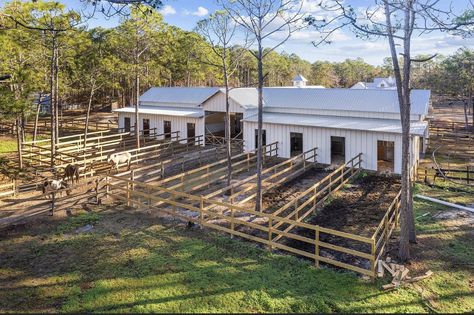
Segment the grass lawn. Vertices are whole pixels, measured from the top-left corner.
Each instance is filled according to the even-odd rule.
[[[474,186],[471,186],[454,183],[449,181],[445,181],[439,180],[435,184],[431,185],[417,184],[415,189],[415,193],[439,199],[445,201],[462,205],[469,206],[474,204]]]
[[[419,242],[413,249],[414,259],[409,267],[415,276],[430,268],[434,273],[433,277],[418,283],[418,287],[411,286],[388,292],[380,289],[381,285],[390,282],[388,278],[371,283],[353,274],[328,268],[316,269],[311,262],[288,256],[273,254],[250,243],[196,228],[186,229],[183,224],[177,224],[147,213],[118,206],[102,206],[89,213],[78,211],[71,217],[43,217],[0,233],[0,312],[413,312],[465,312],[474,311],[473,232],[461,224],[463,219],[458,217],[439,219],[437,214],[447,212],[445,208],[423,202],[415,202]],[[90,224],[95,227],[89,232],[76,233],[77,228]]]
[[[8,136],[0,136],[0,154],[5,153],[15,152],[17,149],[17,143],[16,138]]]

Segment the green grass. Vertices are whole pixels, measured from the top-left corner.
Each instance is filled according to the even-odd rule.
[[[16,136],[6,135],[1,135],[0,138],[0,154],[5,153],[17,152],[17,141]],[[50,138],[47,136],[43,135],[39,135],[37,138],[38,140]],[[26,136],[26,141],[30,141],[34,138],[29,134],[27,135]]]
[[[8,153],[13,152],[17,150],[17,143],[15,138],[5,137],[1,137],[0,140],[0,154],[4,153]]]
[[[122,208],[112,212],[88,213],[46,223],[32,225],[25,229],[0,236],[0,312],[253,312],[430,312],[434,309],[413,286],[389,292],[380,290],[381,285],[390,281],[385,279],[370,283],[351,273],[326,268],[316,269],[311,262],[288,256],[272,254],[249,243],[197,228],[190,230],[160,220],[140,212],[125,212]],[[446,267],[453,261],[472,262],[474,258],[467,239],[453,233],[442,233],[440,239],[435,232],[443,229],[443,225],[432,216],[439,211],[430,204],[415,202],[416,217],[428,212],[431,214],[416,218],[422,244],[431,238],[452,245],[436,247],[436,253],[422,262],[436,273],[433,277],[420,283],[426,291],[437,296],[436,312],[465,312],[474,310],[474,301],[468,280],[473,278],[472,270],[460,264],[455,267]],[[88,224],[94,224],[92,232],[81,234],[75,233],[76,228]]]
[[[474,204],[474,186],[464,185],[448,181],[439,180],[434,184],[430,186],[423,184],[415,184],[415,194],[419,194],[428,196],[442,200],[463,205],[470,205]]]

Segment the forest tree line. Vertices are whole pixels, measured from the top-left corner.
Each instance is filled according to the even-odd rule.
[[[162,16],[155,10],[146,13],[136,10],[130,16],[121,19],[119,25],[111,29],[85,27],[87,20],[77,12],[69,11],[61,4],[46,1],[34,3],[13,1],[4,6],[3,11],[12,14],[23,20],[35,19],[39,15],[46,20],[49,14],[59,19],[70,19],[73,14],[77,25],[59,34],[57,41],[58,53],[59,103],[87,104],[92,94],[94,103],[107,104],[115,100],[122,106],[133,105],[135,98],[135,70],[140,71],[140,93],[153,86],[223,86],[223,80],[221,71],[205,62],[203,57],[212,56],[209,45],[202,36],[165,23]],[[388,57],[380,67],[366,63],[362,58],[348,59],[341,62],[318,61],[311,63],[294,54],[271,52],[265,59],[265,86],[288,86],[296,74],[301,73],[309,80],[308,84],[347,88],[360,81],[370,81],[375,77],[391,76],[391,61]],[[40,92],[48,93],[51,52],[51,36],[46,32],[17,27],[9,30],[0,30],[0,73],[12,75],[11,80],[22,93]],[[428,88],[438,93],[458,95],[472,95],[473,51],[466,48],[460,50],[450,57],[440,56],[428,62],[415,65],[413,73],[413,87],[418,88]],[[230,85],[235,87],[254,86],[257,79],[257,62],[246,48],[236,46],[230,49],[240,56],[242,48],[247,50],[240,59],[238,68],[230,78]],[[135,57],[137,50],[143,50],[138,63]],[[466,84],[459,84],[459,73],[466,73],[462,78]]]

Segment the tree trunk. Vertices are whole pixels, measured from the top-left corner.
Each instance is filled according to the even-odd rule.
[[[22,135],[21,128],[21,119],[22,118],[18,117],[16,119],[16,127],[17,145],[18,161],[19,165],[19,169],[22,170],[23,168],[22,149],[22,138],[21,133]]]
[[[35,142],[37,138],[37,132],[39,116],[41,105],[41,103],[42,93],[39,93],[39,98],[36,110],[35,120],[34,124],[33,137],[33,142]]]
[[[87,141],[88,131],[89,124],[90,114],[92,103],[94,93],[95,85],[95,80],[92,80],[92,84],[90,92],[87,110],[86,115],[85,125],[84,132],[84,141],[83,146],[85,149]]]
[[[230,116],[230,111],[229,94],[229,90],[227,72],[226,66],[224,61],[224,80],[226,92],[226,104],[225,127],[225,138],[226,144],[227,166],[227,186],[231,186],[232,173],[232,169],[231,158],[232,154],[231,149],[231,139]],[[231,194],[231,189],[227,193]]]
[[[413,214],[410,215],[411,205],[409,201],[411,194],[411,186],[409,168],[409,150],[410,140],[409,136],[410,126],[410,91],[409,87],[410,71],[410,38],[411,34],[410,27],[411,18],[410,5],[411,1],[408,1],[405,13],[405,28],[404,49],[403,82],[394,39],[392,29],[390,8],[386,0],[384,6],[388,32],[388,38],[397,88],[397,94],[400,107],[400,116],[402,128],[402,148],[401,183],[400,229],[399,257],[402,262],[410,259],[410,254],[409,245],[412,234],[412,224]]]
[[[135,130],[136,144],[136,148],[140,148],[140,137],[139,118],[139,97],[140,93],[139,88],[139,83],[138,64],[136,68],[135,81],[136,86],[135,89]]]
[[[55,162],[56,136],[57,138],[56,129],[57,131],[56,124],[56,108],[55,101],[56,99],[55,94],[56,84],[55,80],[56,80],[55,70],[56,52],[57,54],[56,47],[56,39],[53,34],[52,52],[50,68],[50,99],[51,121],[51,149],[50,147],[51,155],[51,159],[50,164],[51,168],[54,168]]]
[[[55,121],[56,133],[56,142],[54,143],[58,144],[60,135],[59,130],[59,124],[60,126],[59,119],[59,49],[57,46],[56,48],[55,70],[55,85],[56,83],[55,92],[55,102],[54,102],[56,109]],[[62,110],[61,112],[61,117],[62,115]]]
[[[469,129],[469,125],[468,110],[468,100],[463,100],[464,117],[465,119],[465,129],[467,130]]]
[[[263,211],[262,206],[262,180],[261,176],[262,164],[262,137],[263,115],[263,82],[264,78],[263,73],[263,50],[261,41],[259,39],[258,44],[258,56],[257,60],[258,64],[258,114],[257,137],[257,166],[256,170],[257,174],[257,186],[255,212]]]
[[[470,107],[468,108],[472,108],[472,130],[474,133],[474,96],[472,95],[472,91],[473,90],[469,91],[469,105]]]

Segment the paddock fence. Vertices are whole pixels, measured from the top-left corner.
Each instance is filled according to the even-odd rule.
[[[376,262],[385,248],[387,239],[393,231],[398,217],[399,195],[392,203],[376,231],[372,236],[362,236],[303,222],[307,218],[320,206],[327,202],[333,193],[341,189],[361,171],[362,153],[337,168],[328,175],[281,208],[271,213],[255,211],[249,207],[216,199],[216,195],[206,196],[183,191],[182,186],[174,187],[163,187],[164,180],[158,184],[146,183],[122,176],[111,175],[106,177],[107,196],[135,207],[154,209],[176,218],[197,223],[202,227],[213,229],[265,245],[269,250],[279,250],[311,259],[318,265],[324,263],[353,271],[372,277],[376,277]],[[359,258],[355,263],[326,254],[328,251],[337,252]],[[311,231],[311,237],[299,234],[298,230]],[[294,242],[305,243],[307,246],[295,246]],[[306,163],[314,163],[313,155]],[[353,243],[359,243],[358,249],[354,249]],[[361,260],[369,261],[369,264],[360,264]],[[334,240],[339,240],[339,245],[334,244]],[[208,166],[197,168],[201,171]],[[178,178],[186,175],[178,175],[173,178]],[[206,180],[202,185],[207,185]]]
[[[432,179],[432,183],[436,183],[436,180],[445,182],[447,179],[455,181],[461,183],[471,184],[474,179],[474,167],[468,165],[464,168],[440,168],[442,169],[433,168],[419,167],[416,175],[418,180],[427,183]]]
[[[13,180],[7,183],[0,183],[0,199],[2,199],[6,197],[16,196],[17,192],[17,188],[15,180]]]

